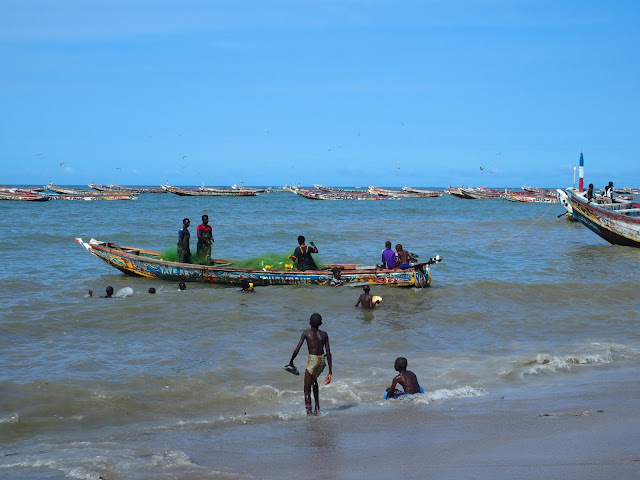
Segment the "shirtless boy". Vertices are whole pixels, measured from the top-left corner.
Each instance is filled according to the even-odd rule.
[[[375,305],[380,303],[380,299],[373,303],[373,297],[370,293],[370,289],[369,285],[365,285],[363,288],[364,293],[360,295],[356,304],[355,303],[355,307],[358,307],[361,303],[363,308],[368,309],[373,309]]]
[[[412,372],[407,370],[407,359],[403,357],[399,357],[395,360],[394,369],[399,372],[394,378],[390,387],[386,389],[387,393],[387,398],[395,398],[402,395],[420,393],[420,387],[416,375]],[[404,391],[397,390],[395,386],[398,384],[402,385]]]
[[[290,361],[287,367],[295,368],[293,361],[297,356],[302,345],[306,339],[309,354],[307,364],[305,369],[304,388],[304,392],[306,411],[307,415],[312,415],[311,402],[311,391],[312,387],[315,403],[315,412],[316,416],[320,412],[319,399],[319,391],[317,379],[325,368],[325,357],[329,367],[329,373],[326,377],[325,386],[331,382],[332,368],[332,359],[331,355],[328,334],[318,329],[322,322],[321,314],[315,313],[310,317],[310,324],[311,328],[303,331],[298,344],[293,353]]]
[[[410,255],[408,251],[403,250],[403,248],[401,244],[397,244],[395,247],[396,251],[396,255],[398,260],[398,267],[401,268],[408,268],[409,266],[409,259]]]

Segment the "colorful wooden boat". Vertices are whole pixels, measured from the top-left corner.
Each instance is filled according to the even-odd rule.
[[[46,195],[30,191],[17,188],[9,187],[0,187],[0,200],[19,201],[48,201],[49,197]]]
[[[324,187],[321,189],[313,189],[298,187],[291,187],[292,192],[303,197],[314,200],[398,200],[402,198],[399,196],[390,196],[373,194],[367,191],[351,191],[335,189],[330,191],[328,187]]]
[[[51,200],[73,200],[80,201],[103,200],[136,200],[139,198],[132,193],[124,192],[120,193],[116,192],[102,192],[86,190],[80,190],[68,187],[64,187],[54,186],[51,182],[44,188],[44,192],[48,195]]]
[[[250,196],[257,196],[255,192],[230,189],[222,189],[210,187],[201,187],[197,189],[176,187],[168,185],[163,185],[162,188],[171,193],[181,196],[243,196],[241,197]]]
[[[581,192],[573,188],[567,188],[565,192],[571,208],[572,215],[585,226],[610,243],[618,245],[640,247],[640,203],[629,202],[597,203],[586,199]]]
[[[136,194],[147,193],[168,193],[161,187],[135,187],[131,186],[109,185],[101,185],[93,183],[88,184],[88,187],[99,192],[107,193],[128,194],[132,195]]]
[[[244,278],[258,286],[275,285],[316,285],[329,286],[333,275],[331,268],[341,268],[341,281],[346,285],[362,285],[366,284],[426,288],[431,284],[430,265],[441,260],[439,256],[406,269],[383,270],[373,266],[329,264],[326,269],[309,271],[234,268],[230,260],[212,259],[212,265],[188,264],[163,260],[161,252],[122,246],[93,239],[85,243],[81,238],[74,239],[89,252],[125,274],[177,282],[184,281],[232,285],[239,285]]]
[[[405,186],[401,188],[402,190],[412,195],[409,196],[428,197],[438,197],[442,196],[444,192],[431,190],[421,189]]]

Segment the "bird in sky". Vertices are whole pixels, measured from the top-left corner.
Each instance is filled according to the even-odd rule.
[[[480,169],[481,171],[485,169],[484,168],[480,166]]]
[[[183,159],[187,158],[187,155],[184,155],[181,160],[185,160]]]
[[[63,161],[58,164],[61,166],[65,163]]]
[[[497,154],[497,155],[501,155],[501,152],[500,152],[498,153]]]
[[[35,156],[42,156],[42,153],[37,153],[39,154],[35,154]]]
[[[122,170],[120,167],[116,167],[116,170]]]

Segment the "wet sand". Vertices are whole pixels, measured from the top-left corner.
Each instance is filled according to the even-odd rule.
[[[303,477],[330,479],[356,479],[397,477],[451,479],[621,479],[640,478],[640,384],[627,380],[619,383],[592,384],[571,392],[559,392],[556,398],[513,399],[490,395],[480,399],[461,399],[428,405],[417,405],[410,402],[398,402],[383,411],[356,412],[351,408],[328,410],[321,417],[279,421],[274,425],[239,425],[211,433],[205,443],[209,446],[190,456],[194,462],[210,466],[221,474],[220,478],[230,477],[275,479]]]

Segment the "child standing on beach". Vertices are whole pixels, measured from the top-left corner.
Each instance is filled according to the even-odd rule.
[[[332,362],[328,334],[318,329],[322,322],[321,314],[315,313],[310,316],[310,324],[311,328],[303,331],[298,344],[293,353],[290,361],[287,366],[296,371],[293,362],[305,340],[306,340],[309,354],[305,371],[304,386],[304,391],[305,403],[307,415],[311,415],[312,411],[311,406],[311,391],[312,387],[315,403],[315,412],[316,416],[320,412],[319,399],[319,389],[317,379],[325,368],[325,358],[330,370],[325,381],[325,386],[331,382],[332,368]]]
[[[387,399],[392,398],[396,398],[403,395],[410,394],[420,393],[420,387],[416,375],[407,369],[407,359],[403,357],[398,357],[395,361],[394,366],[395,370],[399,372],[394,378],[390,387],[386,389],[387,393]],[[395,388],[398,383],[403,387],[404,391],[400,391]]]

